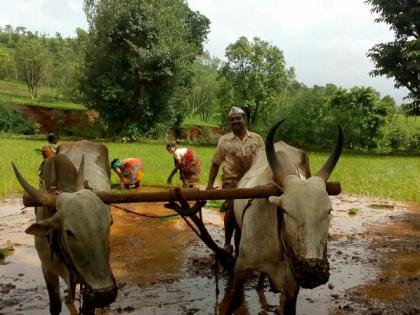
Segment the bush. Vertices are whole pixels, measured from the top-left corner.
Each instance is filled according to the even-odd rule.
[[[409,141],[408,142],[408,146],[410,150],[414,150],[414,152],[420,153],[420,131],[419,131],[412,134]]]
[[[392,151],[400,150],[404,149],[407,145],[407,133],[403,130],[401,128],[397,127],[397,128],[391,130],[388,136],[389,144],[390,147]]]
[[[122,137],[123,142],[133,142],[137,141],[140,137],[141,136],[140,132],[138,128],[135,124],[130,124],[130,125],[127,129],[123,134],[123,139]]]
[[[0,106],[0,131],[2,132],[18,134],[30,135],[34,134],[38,131],[39,127],[27,118],[25,114],[18,110],[14,109],[10,110],[5,107]]]

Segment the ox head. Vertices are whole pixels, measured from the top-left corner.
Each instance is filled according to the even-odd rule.
[[[95,193],[87,189],[83,189],[76,192],[63,192],[57,196],[55,205],[51,205],[48,193],[36,189],[24,180],[17,168],[13,165],[17,177],[22,186],[31,197],[47,206],[55,206],[55,212],[51,217],[38,221],[27,228],[25,232],[32,235],[41,236],[51,235],[53,251],[66,266],[85,287],[84,298],[92,307],[104,307],[116,300],[117,288],[109,263],[109,232],[111,221],[109,209]],[[53,173],[57,174],[56,179],[64,176],[68,179],[55,164]],[[78,175],[69,180],[76,188],[78,185]],[[64,188],[60,181],[55,181],[55,187]],[[48,174],[45,167],[43,176]]]
[[[338,139],[334,150],[325,164],[316,175],[307,179],[301,179],[293,162],[280,151],[277,155],[274,150],[273,139],[275,133],[283,120],[274,125],[267,136],[266,145],[266,154],[275,182],[283,188],[283,194],[279,197],[272,196],[268,200],[279,208],[280,237],[285,253],[291,257],[291,269],[296,279],[302,287],[313,288],[328,281],[329,273],[329,267],[326,255],[326,244],[331,216],[332,206],[326,188],[326,182],[333,170],[341,154],[343,146],[343,132],[339,126]]]

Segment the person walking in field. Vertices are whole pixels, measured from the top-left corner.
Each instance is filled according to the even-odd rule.
[[[42,149],[42,155],[44,159],[51,157],[56,155],[58,145],[57,147],[57,144],[59,139],[58,135],[56,135],[52,133],[50,133],[47,137],[48,144],[43,146]]]
[[[48,158],[56,155],[58,146],[57,144],[59,139],[58,135],[53,134],[55,133],[50,133],[47,137],[48,144],[44,145],[41,150],[42,155],[43,159],[39,167],[38,172],[39,178],[41,178],[45,161]],[[36,150],[39,151],[39,149]]]
[[[140,187],[144,171],[144,165],[142,161],[138,158],[127,158],[122,160],[118,159],[113,159],[111,162],[111,169],[119,176],[120,180],[120,189],[125,189],[123,188],[129,189],[132,185],[136,188]]]
[[[179,148],[174,144],[168,144],[166,148],[169,154],[173,154],[175,167],[170,174],[167,180],[167,184],[172,184],[172,178],[176,173],[179,169],[180,177],[181,181],[184,188],[194,187],[199,181],[201,166],[201,162],[199,158],[194,150],[190,148]]]
[[[209,178],[207,188],[209,190],[214,189],[214,183],[221,165],[223,169],[222,184],[222,189],[236,188],[239,181],[242,177],[249,169],[258,150],[264,149],[264,143],[261,137],[256,133],[251,132],[247,130],[247,123],[245,114],[243,110],[234,106],[231,109],[228,115],[229,124],[232,131],[220,138],[216,150],[212,159],[212,163],[209,174]],[[232,236],[235,229],[235,221],[233,209],[233,200],[226,200],[224,221],[225,235],[225,241],[224,248],[228,253],[232,253],[233,249],[231,242]]]

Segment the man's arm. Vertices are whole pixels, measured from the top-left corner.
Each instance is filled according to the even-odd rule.
[[[209,178],[206,190],[212,190],[213,188],[214,182],[217,176],[219,169],[220,166],[214,163],[212,163],[209,173]]]

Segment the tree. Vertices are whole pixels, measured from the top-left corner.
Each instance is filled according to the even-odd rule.
[[[294,75],[294,69],[286,70],[283,52],[278,48],[256,37],[251,42],[245,37],[241,37],[234,43],[229,45],[226,49],[226,53],[227,61],[219,72],[219,77],[221,81],[221,88],[220,92],[221,104],[226,107],[222,111],[227,111],[230,106],[234,105],[242,107],[245,111],[247,116],[250,127],[256,127],[259,121],[268,110],[275,107],[282,100],[282,92]]]
[[[12,57],[10,55],[4,48],[0,47],[0,80],[9,79],[10,79],[14,78],[15,68],[14,61]]]
[[[218,88],[217,73],[220,62],[217,58],[212,58],[207,52],[198,58],[193,65],[193,77],[190,92],[187,101],[188,114],[195,118],[198,114],[202,120],[209,120],[216,112],[218,110],[217,105],[217,94]]]
[[[32,99],[36,98],[38,91],[47,63],[47,56],[46,52],[44,48],[38,39],[34,39],[19,40],[16,51],[16,55],[15,59],[19,74],[26,82],[29,94]]]
[[[191,81],[191,66],[197,55],[202,54],[202,44],[207,35],[209,23],[208,19],[197,12],[191,11],[184,0],[130,0],[126,1],[110,0],[86,0],[85,9],[90,25],[89,40],[87,44],[85,60],[82,69],[81,88],[85,102],[89,108],[97,110],[106,124],[110,134],[120,134],[129,130],[146,135],[155,135],[166,130],[170,126],[181,121],[185,115],[185,106],[187,91]]]
[[[409,90],[409,95],[405,98],[412,101],[405,105],[406,114],[420,116],[420,14],[420,2],[417,0],[403,0],[399,1],[379,0],[366,0],[367,3],[373,6],[372,11],[381,15],[374,21],[379,22],[386,22],[395,33],[395,40],[392,42],[377,44],[369,50],[368,55],[373,61],[376,69],[370,73],[374,76],[385,76],[389,78],[394,78],[396,88],[404,86]]]
[[[312,88],[301,86],[294,90],[292,96],[287,100],[288,104],[285,106],[269,120],[269,124],[280,118],[286,118],[279,131],[279,139],[286,139],[289,144],[302,148],[309,149],[323,149],[333,146],[336,140],[336,127],[333,122],[335,120],[329,105],[330,100],[337,90],[336,86],[328,83],[325,87],[321,86],[315,86]]]
[[[392,119],[392,114],[395,110],[393,105],[388,98],[381,100],[377,91],[370,87],[354,87],[349,90],[340,88],[331,99],[330,104],[336,123],[341,125],[346,136],[346,141],[352,149],[377,149],[383,136],[383,127],[387,125]]]

